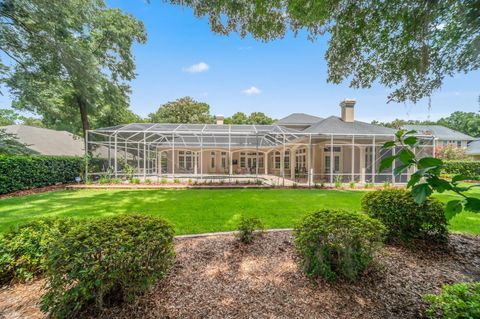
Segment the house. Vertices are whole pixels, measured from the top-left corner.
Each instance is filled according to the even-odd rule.
[[[473,160],[479,160],[480,162],[480,140],[477,140],[470,143],[469,144],[466,151],[466,154],[472,157]]]
[[[443,146],[452,145],[459,148],[467,148],[469,142],[475,140],[475,138],[465,134],[443,126],[441,125],[405,125],[403,129],[410,130],[414,130],[423,135],[430,135],[435,136],[435,142],[436,146]]]
[[[338,181],[346,182],[353,181],[361,183],[405,182],[411,172],[405,172],[400,176],[394,176],[392,169],[378,173],[379,164],[383,158],[399,151],[399,149],[387,150],[382,149],[383,142],[394,139],[395,130],[355,120],[355,100],[348,99],[340,102],[340,116],[331,116],[326,118],[300,113],[291,114],[272,125],[224,125],[221,117],[217,117],[217,124],[167,124],[135,123],[91,130],[87,134],[88,148],[92,155],[104,161],[103,167],[107,167],[116,176],[122,176],[133,167],[135,174],[142,178],[176,177],[174,178],[204,179],[244,177],[312,184],[324,182],[331,183]],[[424,136],[420,134],[421,144],[415,149],[420,156],[433,154],[433,136]],[[91,172],[97,174],[103,172]]]
[[[83,138],[77,136],[71,133],[64,131],[60,131],[44,128],[35,127],[24,125],[10,125],[1,127],[0,128],[1,129],[10,134],[14,134],[20,143],[24,144],[36,154],[41,155],[64,156],[84,156],[85,152],[84,142]]]

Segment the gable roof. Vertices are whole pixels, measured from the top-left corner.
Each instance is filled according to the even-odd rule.
[[[323,120],[323,118],[303,113],[293,113],[281,119],[276,122],[277,125],[310,125],[319,121]]]
[[[8,126],[0,127],[0,129],[4,129],[8,133],[16,135],[19,142],[27,145],[27,147],[37,152],[41,155],[64,156],[84,156],[84,143],[83,138],[77,136],[71,133],[64,131],[60,131],[23,125],[10,125]]]
[[[446,127],[441,125],[405,125],[404,128],[408,130],[413,130],[417,131],[417,133],[425,135],[433,135],[440,140],[466,140],[468,141],[475,140],[475,138],[465,134]]]
[[[394,134],[395,130],[390,128],[358,121],[350,122],[346,122],[335,116],[331,116],[323,120],[314,124],[308,128],[303,131],[307,133],[338,134]]]
[[[466,152],[466,154],[471,155],[480,155],[480,140],[478,140],[471,142],[468,146]]]

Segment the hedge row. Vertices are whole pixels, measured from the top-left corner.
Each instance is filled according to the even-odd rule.
[[[0,155],[0,194],[4,194],[20,190],[53,185],[57,183],[67,183],[75,181],[75,177],[80,176],[81,169],[83,164],[83,159],[79,157],[38,156],[8,156]]]
[[[471,177],[475,177],[480,176],[480,161],[444,161],[444,173],[447,174],[459,174],[465,176]]]

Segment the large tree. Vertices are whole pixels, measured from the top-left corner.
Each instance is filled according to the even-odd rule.
[[[456,111],[449,116],[441,119],[436,122],[439,124],[461,132],[474,137],[480,137],[480,114],[472,112],[466,112]]]
[[[274,120],[266,115],[262,112],[252,112],[248,117],[245,113],[241,112],[236,112],[230,117],[225,118],[225,124],[261,124],[266,125],[271,124],[275,121]]]
[[[206,103],[196,101],[190,97],[184,97],[174,101],[168,102],[160,106],[156,112],[149,114],[149,121],[155,123],[214,123],[214,119],[210,112],[210,106]]]
[[[60,122],[71,131],[84,131],[89,129],[89,116],[97,114],[106,104],[122,108],[128,107],[129,81],[135,77],[135,64],[131,49],[135,42],[143,43],[146,39],[143,24],[130,15],[122,12],[118,9],[107,8],[103,0],[66,0],[60,1],[38,0],[2,0],[0,4],[0,48],[8,58],[0,62],[1,78],[8,87],[14,98],[13,107],[30,111],[40,114],[45,122]]]
[[[440,88],[445,77],[460,72],[468,72],[480,68],[480,0],[377,0],[355,1],[348,0],[322,1],[298,0],[247,1],[229,0],[219,1],[197,0],[169,0],[168,2],[192,7],[196,16],[200,17],[207,16],[213,31],[223,34],[237,32],[243,37],[249,34],[258,39],[266,41],[284,37],[290,28],[295,34],[304,29],[312,40],[320,36],[328,35],[328,49],[325,56],[328,64],[328,81],[337,84],[348,79],[352,88],[368,88],[378,82],[392,89],[388,99],[399,102],[408,101],[415,102],[422,98],[430,96],[436,89]]]

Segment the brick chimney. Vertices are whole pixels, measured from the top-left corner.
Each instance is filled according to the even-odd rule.
[[[355,118],[354,117],[354,107],[356,103],[356,99],[345,99],[340,103],[341,109],[341,119],[345,122],[354,122]]]
[[[223,125],[224,123],[224,116],[222,115],[216,115],[216,124],[219,125]]]

